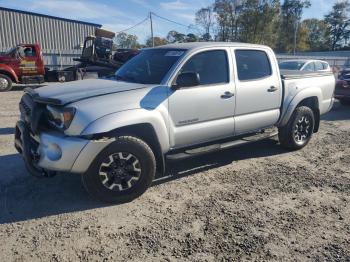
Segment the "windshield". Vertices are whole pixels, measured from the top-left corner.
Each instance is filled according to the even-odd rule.
[[[162,80],[173,65],[182,57],[186,50],[175,49],[177,50],[165,49],[147,49],[149,50],[144,50],[126,63],[116,72],[116,79],[119,80],[129,82],[147,84],[160,84]]]
[[[288,62],[283,62],[279,64],[279,68],[285,70],[300,70],[303,66],[305,63],[306,62],[294,61],[286,61]]]

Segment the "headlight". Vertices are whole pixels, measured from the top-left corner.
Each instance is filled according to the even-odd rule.
[[[48,121],[53,125],[58,128],[62,130],[68,129],[74,117],[75,113],[75,108],[70,107],[64,108],[56,108],[51,106],[47,106],[48,114]]]

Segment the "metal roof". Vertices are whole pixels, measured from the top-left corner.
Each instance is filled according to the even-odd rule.
[[[76,23],[88,25],[101,28],[102,26],[103,25],[93,23],[76,20],[64,18],[54,16],[46,15],[43,14],[26,11],[14,9],[2,7],[0,7],[0,10],[4,10],[6,11],[19,13],[26,14],[30,15],[43,17],[60,20],[63,21]]]

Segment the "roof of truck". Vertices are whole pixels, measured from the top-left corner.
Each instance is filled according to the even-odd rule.
[[[161,46],[157,46],[156,48],[175,49],[184,49],[188,50],[193,49],[211,47],[241,47],[262,48],[267,48],[267,46],[261,45],[252,44],[235,42],[191,42],[187,43],[179,43],[169,44]]]

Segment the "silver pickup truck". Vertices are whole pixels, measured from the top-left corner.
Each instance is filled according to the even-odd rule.
[[[299,72],[280,72],[274,53],[269,47],[249,44],[212,42],[175,44],[144,50],[117,71],[114,78],[86,80],[48,86],[35,89],[26,89],[20,103],[21,116],[16,126],[15,146],[22,155],[28,171],[35,176],[50,176],[57,172],[81,173],[83,183],[88,192],[101,200],[114,203],[129,201],[141,195],[151,184],[156,172],[165,173],[167,161],[181,159],[236,146],[277,135],[282,146],[292,150],[300,149],[308,143],[313,133],[318,132],[321,116],[332,108],[335,79],[332,73],[326,72],[307,74]]]

